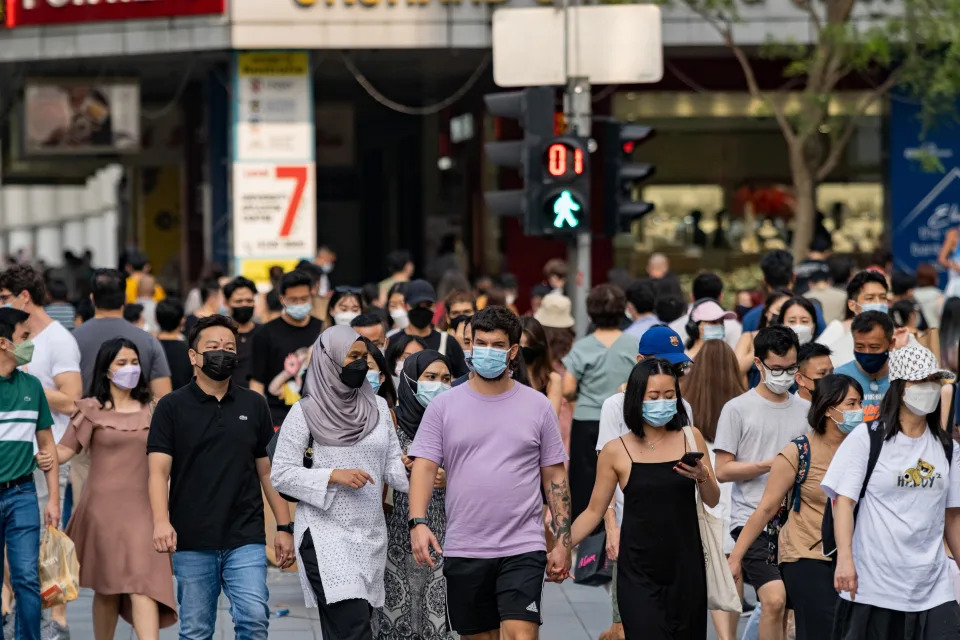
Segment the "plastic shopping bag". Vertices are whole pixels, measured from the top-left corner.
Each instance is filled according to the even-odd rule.
[[[43,608],[64,604],[77,598],[79,589],[79,563],[76,556],[75,546],[68,536],[54,527],[48,527],[41,544],[39,563],[40,588]]]

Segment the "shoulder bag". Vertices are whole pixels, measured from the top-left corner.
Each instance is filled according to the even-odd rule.
[[[742,605],[723,550],[723,521],[705,510],[700,494],[699,487],[695,489],[697,503],[698,521],[706,570],[707,598],[708,610],[714,610],[742,613]],[[688,444],[688,450],[697,452],[698,448],[691,428],[684,426],[683,430]]]

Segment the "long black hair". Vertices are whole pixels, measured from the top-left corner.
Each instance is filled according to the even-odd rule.
[[[397,392],[393,380],[393,372],[388,370],[386,359],[381,351],[373,342],[366,338],[361,338],[366,345],[369,354],[375,361],[384,379],[377,393],[380,397],[384,398],[390,407],[394,407],[397,403]]]
[[[111,364],[123,348],[132,349],[139,359],[140,355],[136,344],[126,338],[118,337],[106,341],[102,344],[95,361],[93,376],[90,395],[98,400],[102,408],[112,408],[113,404],[110,381],[107,375]],[[132,398],[142,404],[150,403],[152,395],[146,379],[142,371],[136,386],[130,392]]]
[[[677,414],[663,427],[668,431],[677,431],[689,423],[682,400],[679,382],[674,365],[665,359],[657,358],[648,358],[640,362],[633,368],[628,381],[623,404],[623,414],[625,422],[630,431],[640,437],[644,437],[643,403],[648,383],[650,377],[656,375],[668,375],[674,379],[675,395],[677,406]]]
[[[903,380],[895,380],[890,382],[890,386],[881,403],[880,410],[880,417],[881,425],[884,430],[884,440],[890,440],[898,433],[903,430],[899,420],[900,410],[903,402],[902,397],[907,383]],[[950,441],[950,435],[941,428],[940,421],[940,404],[939,400],[936,409],[925,417],[929,429],[941,444],[947,445]]]
[[[411,342],[416,342],[425,350],[429,348],[422,338],[403,333],[399,333],[390,339],[386,349],[385,357],[387,368],[384,373],[389,376],[396,375],[395,371],[397,362],[401,357],[406,346]]]
[[[854,378],[843,374],[830,374],[817,381],[812,396],[810,409],[808,413],[808,423],[815,432],[822,435],[826,432],[827,411],[831,408],[836,407],[842,403],[851,387],[857,391],[862,401],[864,394],[862,387]]]

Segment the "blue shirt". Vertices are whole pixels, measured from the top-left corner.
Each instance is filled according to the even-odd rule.
[[[757,305],[743,317],[742,324],[743,332],[754,331],[758,330],[760,321],[762,317],[764,305]],[[817,325],[816,330],[815,337],[819,336],[826,328],[826,324],[819,305],[813,302],[816,313],[816,321]]]
[[[624,330],[624,333],[628,334],[635,338],[639,341],[647,330],[652,327],[661,323],[654,313],[640,318],[633,322],[628,328]]]
[[[864,412],[864,421],[869,423],[879,418],[881,402],[890,385],[888,376],[876,379],[870,378],[858,367],[856,359],[835,369],[834,374],[846,374],[856,380],[862,387],[864,394],[862,405]]]

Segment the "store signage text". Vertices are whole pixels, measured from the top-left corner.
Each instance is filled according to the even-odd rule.
[[[224,12],[225,0],[5,0],[6,14],[5,22],[8,27],[36,25],[63,24],[139,19],[163,18],[209,14],[220,14]]]

